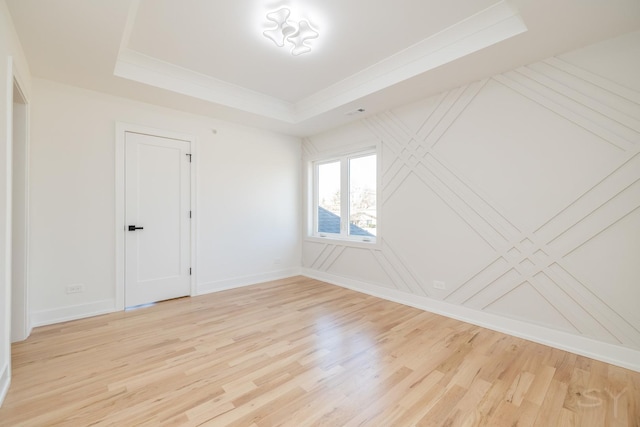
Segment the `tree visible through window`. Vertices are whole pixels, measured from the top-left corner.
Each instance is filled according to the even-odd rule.
[[[319,197],[318,210],[318,231],[324,233],[340,233],[341,225],[341,190],[340,186],[341,180],[340,174],[341,170],[340,160],[330,163],[320,164],[318,167],[318,191]]]
[[[359,240],[370,241],[374,240],[377,233],[377,157],[375,153],[361,153],[315,164],[316,214],[315,233],[321,236],[333,235],[344,238],[349,237]]]
[[[350,208],[349,212],[350,234],[359,235],[376,235],[377,218],[376,217],[376,171],[377,173],[376,154],[349,159],[349,186]]]

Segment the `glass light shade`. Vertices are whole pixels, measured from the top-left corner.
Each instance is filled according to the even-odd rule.
[[[288,8],[282,8],[278,10],[267,14],[266,18],[277,26],[276,27],[263,32],[264,36],[272,40],[278,47],[283,47],[285,39],[288,35],[292,34],[297,30],[287,22],[291,12]]]
[[[294,46],[291,51],[291,52],[295,57],[301,54],[306,53],[311,51],[311,47],[306,44],[307,41],[318,37],[319,33],[313,29],[310,25],[307,20],[303,20],[299,22],[298,29],[293,33],[285,39]]]
[[[285,6],[275,11],[271,12],[266,15],[266,19],[276,26],[264,31],[263,35],[267,38],[273,41],[275,45],[283,48],[286,42],[293,46],[291,50],[292,55],[297,56],[311,51],[311,48],[306,41],[319,37],[319,33],[313,29],[307,20],[302,20],[297,23],[289,21],[291,10]]]

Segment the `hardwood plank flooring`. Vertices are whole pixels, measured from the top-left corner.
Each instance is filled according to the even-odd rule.
[[[298,277],[214,294],[159,303],[151,307],[37,328],[28,340],[13,345],[13,382],[0,413],[0,426],[252,426],[602,426],[640,426],[640,373],[634,372],[507,335],[306,278]]]

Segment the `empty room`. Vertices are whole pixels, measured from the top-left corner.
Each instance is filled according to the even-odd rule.
[[[0,426],[376,426],[640,426],[640,1],[636,0],[0,0]]]

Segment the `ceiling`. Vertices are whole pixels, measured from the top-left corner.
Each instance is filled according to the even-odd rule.
[[[640,28],[640,0],[628,0],[362,0],[6,0],[34,76],[194,113],[300,136],[310,135],[371,114],[532,62]],[[312,52],[296,56],[261,35],[270,26],[265,14],[286,6],[291,10],[291,21],[308,20],[320,36],[308,42]]]

